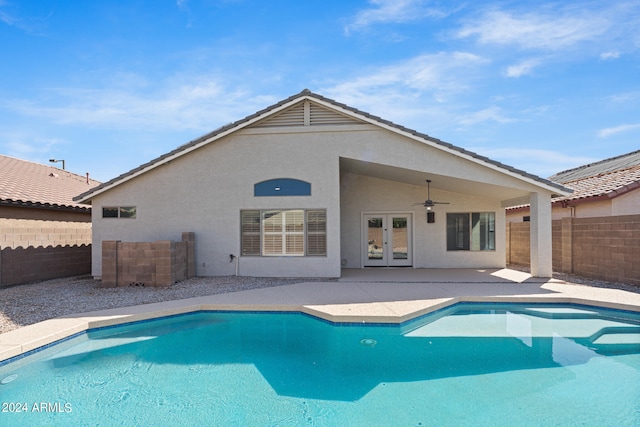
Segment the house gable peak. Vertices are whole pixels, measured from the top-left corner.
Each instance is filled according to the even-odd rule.
[[[361,124],[372,124],[403,135],[431,146],[502,172],[561,193],[570,193],[571,191],[561,185],[492,160],[451,144],[397,124],[315,93],[306,88],[299,93],[235,122],[230,123],[185,144],[172,151],[73,198],[80,203],[89,203],[94,196],[106,191],[174,159],[184,155],[234,132],[244,129],[265,127]]]

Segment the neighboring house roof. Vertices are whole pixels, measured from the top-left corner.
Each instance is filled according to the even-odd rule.
[[[588,199],[593,202],[597,199],[611,199],[635,189],[640,188],[640,164],[623,169],[607,172],[563,183],[567,187],[574,189],[574,192],[570,196],[554,199],[554,202],[566,202]]]
[[[279,119],[274,121],[273,126],[292,125],[299,116],[292,107],[304,100],[309,100],[338,113],[337,115],[324,116],[320,114],[317,120],[326,124],[330,121],[340,123],[339,115],[365,123],[373,124],[474,162],[478,163],[544,187],[552,191],[566,194],[572,192],[560,184],[550,181],[517,169],[432,137],[338,102],[305,89],[303,91],[242,119],[219,128],[212,132],[179,147],[172,151],[77,196],[73,199],[81,203],[88,203],[95,196],[116,186],[185,154],[236,131],[263,121],[269,116],[273,121],[276,115]]]
[[[35,208],[61,210],[69,210],[89,213],[90,209],[73,201],[73,196],[101,183],[49,165],[45,165],[0,155],[0,206],[28,207]]]
[[[550,180],[559,183],[568,183],[585,178],[607,173],[621,170],[640,165],[640,150],[629,153],[578,167],[561,172],[549,177]]]
[[[571,195],[554,198],[551,202],[564,205],[608,199],[612,199],[633,190],[640,188],[640,150],[633,152],[585,165],[558,173],[548,178],[574,190]],[[521,205],[508,208],[507,210],[516,210],[528,207],[530,205]]]

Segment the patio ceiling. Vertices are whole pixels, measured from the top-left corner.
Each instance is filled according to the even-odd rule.
[[[529,202],[530,191],[480,182],[447,175],[436,174],[427,172],[402,168],[381,164],[346,158],[340,158],[340,164],[341,172],[350,173],[388,180],[406,184],[427,187],[426,180],[431,179],[431,188],[461,194],[468,194],[492,200],[501,201],[505,207]]]

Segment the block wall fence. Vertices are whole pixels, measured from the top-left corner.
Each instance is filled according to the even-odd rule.
[[[564,218],[552,222],[552,239],[553,271],[573,274],[593,279],[624,283],[640,286],[640,215],[629,215],[625,216],[584,218]],[[507,264],[529,266],[529,222],[517,223],[507,223]]]
[[[91,246],[92,230],[90,222],[51,221],[41,220],[0,218],[0,287],[70,276],[89,274],[91,270]]]
[[[181,242],[166,240],[151,242],[102,241],[102,287],[141,286],[147,286],[168,287],[175,283],[186,279],[195,276],[195,232],[183,232]]]

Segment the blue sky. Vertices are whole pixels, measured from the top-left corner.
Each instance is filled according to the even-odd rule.
[[[68,170],[106,181],[231,121],[238,120],[306,88],[325,96],[543,177],[569,168],[640,149],[640,1],[512,1],[342,0],[305,1],[265,0],[0,0],[0,42],[3,54],[0,69],[0,153],[46,164],[50,158],[65,159]]]

